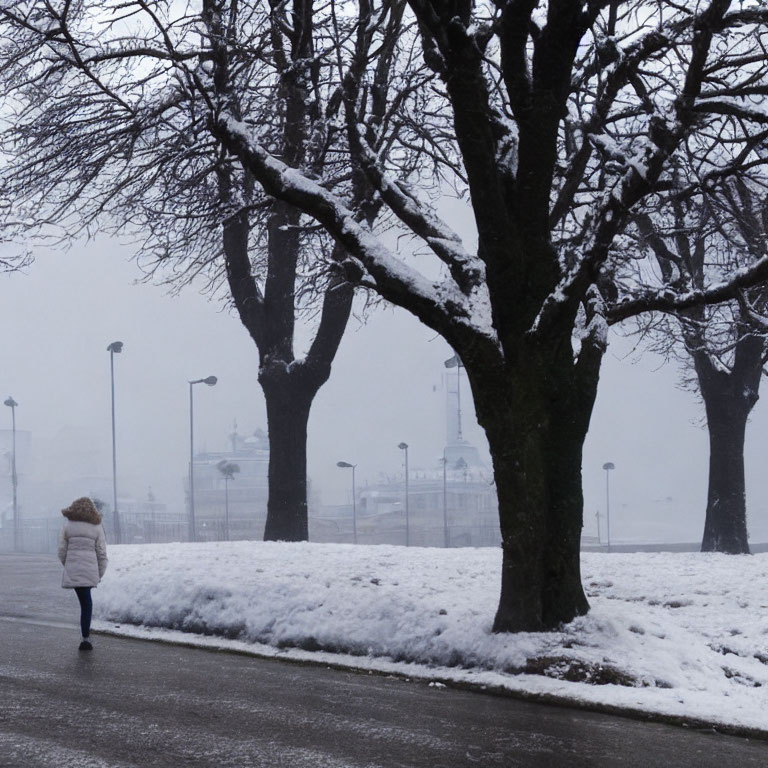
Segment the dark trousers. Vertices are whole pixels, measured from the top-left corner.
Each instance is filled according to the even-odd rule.
[[[81,633],[84,638],[88,638],[90,631],[90,627],[92,615],[92,606],[91,587],[75,587],[75,592],[79,601],[81,610],[80,624],[81,628]]]

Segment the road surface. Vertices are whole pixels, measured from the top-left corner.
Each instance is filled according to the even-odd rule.
[[[0,555],[0,583],[4,599],[0,611],[0,756],[1,768],[146,768],[150,766],[238,768],[392,768],[533,767],[628,767],[673,766],[681,768],[768,766],[768,743],[556,707],[389,678],[115,637],[97,636],[93,653],[77,652],[76,600],[71,591],[59,589],[60,568],[51,556]]]

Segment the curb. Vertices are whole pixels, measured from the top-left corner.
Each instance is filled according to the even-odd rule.
[[[367,668],[337,661],[264,654],[257,651],[217,646],[200,645],[191,640],[187,642],[163,637],[141,637],[116,629],[91,630],[96,634],[146,642],[185,647],[213,653],[226,653],[280,663],[288,663],[301,666],[322,667],[359,674],[374,675],[423,684],[438,683],[447,688],[541,704],[604,714],[652,723],[665,724],[706,733],[717,734],[764,741],[768,741],[768,730],[712,722],[698,718],[652,712],[642,709],[590,702],[549,693],[537,693],[511,690],[504,687],[458,680],[437,676],[424,677],[417,674],[409,675],[401,672]],[[218,637],[216,636],[192,635],[196,637]],[[142,625],[127,625],[138,627]]]

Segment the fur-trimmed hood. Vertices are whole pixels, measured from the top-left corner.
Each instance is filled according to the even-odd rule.
[[[93,501],[87,497],[81,497],[72,502],[70,506],[62,510],[62,515],[72,521],[78,521],[90,523],[96,525],[101,524],[102,518]]]

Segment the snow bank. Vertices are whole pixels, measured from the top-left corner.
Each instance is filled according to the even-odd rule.
[[[768,729],[768,554],[748,556],[688,553],[583,554],[583,577],[593,610],[559,631],[537,634],[493,635],[491,628],[499,590],[500,551],[496,549],[436,549],[303,543],[225,542],[220,543],[111,546],[110,569],[96,596],[95,609],[104,629],[126,624],[197,634],[201,644],[245,648],[261,653],[318,658],[427,678],[473,682],[523,692],[564,696],[580,701],[706,720],[713,723]],[[130,626],[117,630],[137,634]]]

